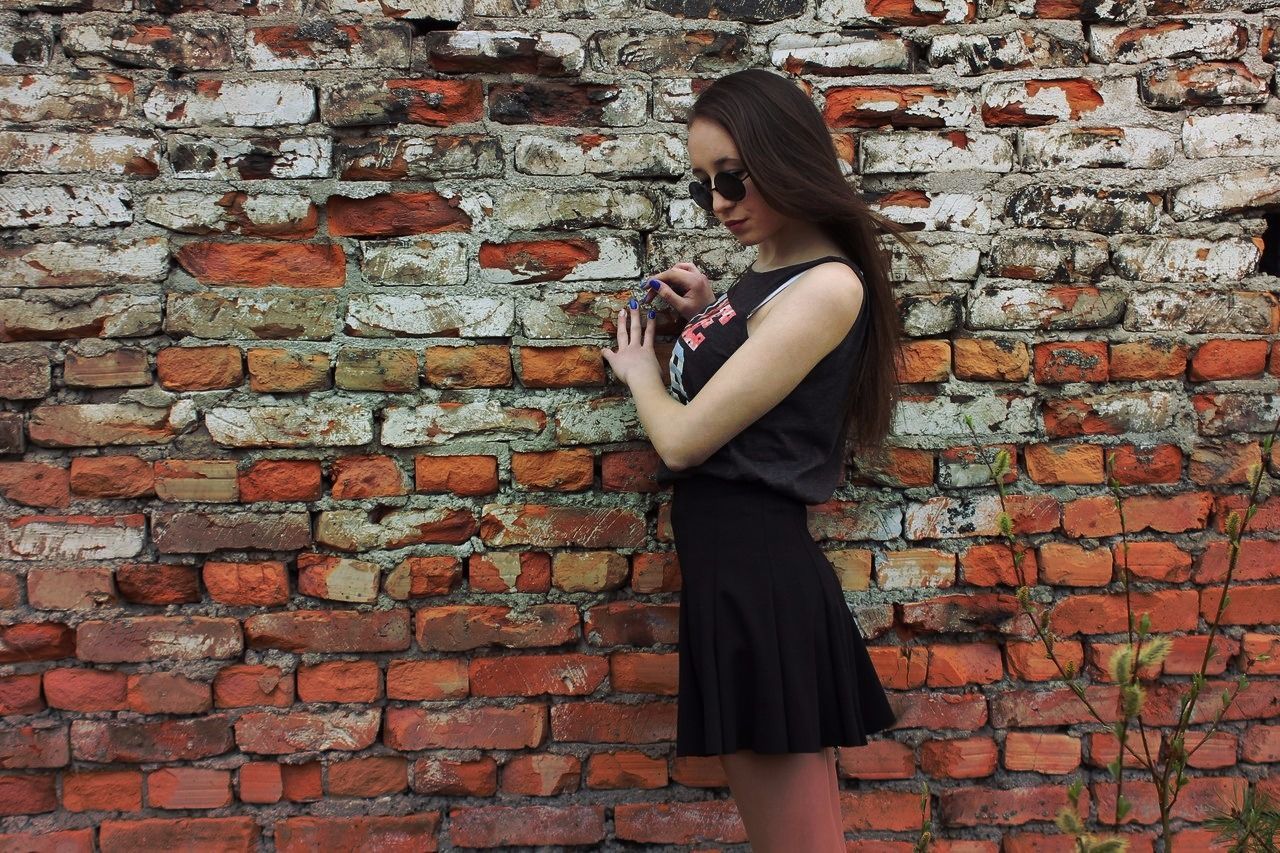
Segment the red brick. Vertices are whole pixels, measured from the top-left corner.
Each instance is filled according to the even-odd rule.
[[[211,685],[176,673],[161,672],[129,674],[127,687],[129,708],[141,714],[192,714],[205,712],[212,708],[212,698]]]
[[[656,476],[659,469],[660,457],[653,450],[622,450],[605,452],[601,456],[601,489],[606,492],[639,492],[650,493],[660,491],[663,486],[656,481]]]
[[[113,455],[96,457],[75,457],[70,461],[70,489],[75,494],[88,497],[109,498],[123,498],[146,497],[154,494],[154,477],[152,464],[134,456]]]
[[[69,763],[69,752],[66,726],[50,722],[42,722],[37,725],[21,725],[0,730],[0,767],[7,769],[34,769],[63,767]]]
[[[256,614],[245,620],[244,628],[249,647],[257,649],[274,648],[286,651],[334,653],[357,652],[400,651],[409,648],[411,640],[408,609],[365,612],[319,610]]]
[[[318,711],[313,712],[295,711],[289,713],[252,711],[242,714],[235,722],[236,745],[244,752],[275,754],[330,750],[358,751],[366,748],[377,738],[381,720],[381,708],[363,709],[356,710]]]
[[[195,242],[186,244],[175,255],[181,266],[201,283],[213,285],[274,286],[309,288],[335,288],[344,285],[346,275],[344,250],[337,244]]]
[[[231,728],[227,717],[217,715],[197,718],[154,721],[112,720],[74,720],[71,724],[71,742],[74,758],[99,763],[116,763],[169,762],[195,760],[225,753],[232,748]]]
[[[302,595],[336,601],[371,603],[377,599],[381,570],[377,563],[314,553],[304,553],[297,556],[298,578],[298,593]]]
[[[240,767],[238,773],[238,797],[244,803],[267,804],[279,802],[283,796],[283,785],[280,765],[274,762],[259,762],[246,763]]]
[[[135,853],[140,850],[164,850],[195,849],[250,853],[259,849],[260,830],[253,817],[221,817],[216,818],[150,819],[135,821],[105,821],[100,825],[99,838],[101,853]]]
[[[63,773],[63,808],[72,812],[95,811],[139,811],[142,807],[142,773],[131,770],[87,770]]]
[[[36,714],[44,710],[46,706],[41,696],[41,673],[36,673],[0,676],[0,716]]]
[[[1045,774],[1066,774],[1080,766],[1081,748],[1079,738],[1067,735],[1013,731],[1007,733],[1004,745],[1004,767],[1013,771],[1032,771]]]
[[[467,661],[458,659],[441,659],[437,660],[391,660],[387,672],[387,698],[398,700],[436,700],[464,698],[469,695],[468,667]]]
[[[737,808],[727,799],[690,802],[622,803],[614,806],[614,836],[620,840],[639,842],[644,846],[675,844],[695,849],[706,849],[705,845],[696,846],[699,842],[708,841],[742,844],[748,839]],[[677,780],[683,785],[693,784],[696,780]],[[712,756],[716,766],[720,762]]]
[[[593,753],[588,758],[586,777],[586,787],[590,789],[651,789],[665,787],[668,783],[667,767],[664,760],[647,756],[639,752],[621,750],[608,753]]]
[[[471,589],[480,592],[547,592],[550,588],[551,564],[550,555],[540,552],[496,552],[478,553],[469,556],[467,577]]]
[[[448,594],[460,587],[463,579],[462,562],[460,558],[449,556],[408,557],[400,563],[385,577],[384,590],[388,596],[398,600]]]
[[[493,757],[484,756],[475,760],[464,760],[428,757],[415,760],[411,774],[411,786],[416,793],[446,796],[492,796],[497,791],[497,766]]]
[[[848,778],[874,780],[909,779],[915,775],[916,765],[912,747],[892,740],[874,740],[863,746],[838,748],[838,767],[840,774]]]
[[[288,764],[280,765],[281,778],[284,796],[290,802],[313,802],[323,798],[322,783],[322,765],[318,760],[301,764]]]
[[[293,673],[282,673],[279,667],[253,664],[235,664],[218,670],[213,682],[213,694],[215,706],[219,708],[233,708],[259,706],[287,707],[293,703],[294,697]]]
[[[519,348],[521,366],[520,379],[525,388],[562,388],[600,386],[606,383],[603,358],[597,346],[545,346],[533,347],[525,346]]]
[[[940,793],[940,817],[945,826],[1002,826],[1019,825],[1034,821],[1053,821],[1060,809],[1068,804],[1065,785],[1027,785],[1009,790],[975,787],[948,789]],[[1080,806],[1082,813],[1088,808],[1088,794],[1081,793]]]
[[[1054,605],[1050,622],[1051,629],[1059,635],[1116,633],[1126,631],[1128,626],[1128,613],[1124,594],[1100,594],[1096,595],[1076,595],[1059,601]],[[1197,626],[1196,592],[1192,590],[1166,590],[1149,593],[1132,592],[1131,597],[1134,614],[1151,613],[1151,630],[1158,633],[1177,630],[1194,630]]]
[[[464,847],[492,847],[504,845],[596,845],[605,839],[605,806],[584,804],[564,806],[485,806],[450,809],[450,839],[453,844]]]
[[[11,502],[36,507],[65,507],[70,503],[69,470],[63,466],[34,462],[0,462],[0,495]]]
[[[934,644],[930,646],[927,684],[931,687],[956,687],[968,684],[983,684],[1001,680],[1004,676],[1000,648],[992,644],[971,643],[958,645]]]
[[[240,626],[236,619],[193,616],[142,616],[83,622],[77,627],[77,655],[82,660],[100,662],[136,662],[156,660],[198,660],[239,657],[243,647]]]
[[[288,572],[283,562],[267,561],[240,563],[209,561],[204,564],[202,572],[204,582],[211,598],[224,604],[250,606],[271,606],[285,604],[289,598]]]
[[[922,770],[928,775],[943,778],[977,778],[993,775],[997,766],[998,756],[995,741],[988,737],[969,737],[949,740],[927,740],[920,745],[920,761]]]
[[[459,197],[448,198],[436,192],[407,192],[403,193],[385,193],[365,198],[350,198],[342,196],[331,196],[328,200],[329,233],[334,236],[386,237],[450,231],[469,231],[472,219],[461,207]]]
[[[297,672],[297,691],[299,701],[306,702],[375,703],[382,697],[381,672],[376,661],[329,661],[311,665],[301,665]]]
[[[383,756],[373,756],[333,761],[328,766],[328,795],[338,797],[374,797],[398,793],[408,788],[407,760],[399,755]]]
[[[591,488],[594,477],[594,454],[588,449],[572,449],[541,452],[513,452],[511,459],[512,476],[516,483],[524,488],[563,491],[579,491]]]
[[[148,805],[168,809],[207,809],[225,807],[231,803],[231,772],[226,770],[185,767],[173,767],[153,771],[147,775]]]
[[[564,704],[553,704],[551,708],[551,729],[553,741],[608,743],[653,743],[672,739],[675,735],[675,702],[657,701],[623,705],[606,701],[584,701]]]
[[[0,625],[0,663],[9,663],[59,659],[73,656],[76,652],[75,633],[67,625],[51,622]]]
[[[531,796],[553,796],[578,790],[581,773],[581,761],[576,756],[570,755],[541,753],[516,755],[510,758],[501,768],[500,787],[504,793]]]
[[[497,457],[484,455],[462,455],[432,456],[420,455],[415,458],[415,491],[432,493],[449,492],[465,496],[475,496],[491,494],[498,490]]]
[[[375,850],[381,853],[414,853],[438,850],[441,817],[439,811],[428,811],[402,816],[308,817],[291,817],[275,822],[275,849],[283,853],[309,853],[316,850]]]
[[[461,651],[489,645],[503,645],[509,647],[554,646],[573,641],[578,636],[579,624],[578,607],[570,604],[535,604],[517,611],[509,607],[494,605],[444,605],[417,610],[415,628],[418,644],[424,649],[447,651]]]
[[[1115,343],[1111,345],[1109,380],[1115,382],[1181,378],[1186,369],[1190,347],[1184,344],[1160,340]]]
[[[127,677],[126,673],[83,668],[58,668],[45,671],[43,684],[45,698],[51,707],[70,711],[91,712],[124,710],[128,705],[126,685]]]
[[[404,474],[395,459],[387,456],[355,456],[336,459],[332,464],[330,474],[332,482],[331,493],[334,499],[341,500],[403,495],[407,493],[407,485]]]
[[[515,241],[501,244],[485,242],[480,246],[478,258],[481,269],[493,269],[511,273],[517,283],[528,284],[562,280],[581,264],[599,259],[599,244],[592,240],[569,238],[556,240]]]
[[[386,722],[383,738],[385,745],[396,750],[451,749],[522,749],[540,745],[545,740],[547,732],[547,705],[539,703],[527,703],[509,707],[481,706],[435,709],[419,707],[389,707],[386,712]]]
[[[239,474],[239,484],[240,500],[247,503],[262,501],[316,501],[323,495],[322,472],[320,462],[310,460],[258,460]]]
[[[115,577],[116,585],[123,599],[132,603],[158,605],[192,603],[200,600],[200,592],[195,570],[189,566],[163,563],[127,564],[118,567]]]
[[[470,661],[469,679],[472,696],[590,695],[600,687],[609,673],[609,663],[599,655],[571,654],[554,655],[511,655],[477,658]]]
[[[169,347],[159,350],[156,355],[157,378],[162,386],[170,390],[191,391],[234,388],[242,382],[244,375],[240,350],[236,347],[219,346],[215,347]]]
[[[58,806],[54,774],[18,774],[0,773],[0,816],[37,814],[56,810]]]
[[[1228,595],[1228,601],[1222,613],[1220,625],[1273,625],[1276,621],[1276,614],[1280,612],[1280,584],[1263,585],[1233,585]],[[1200,612],[1208,623],[1214,620],[1222,597],[1221,588],[1207,588],[1200,592]]]
[[[251,390],[261,393],[300,393],[331,388],[330,367],[330,357],[323,353],[300,353],[278,348],[252,348],[247,353],[247,360]]]

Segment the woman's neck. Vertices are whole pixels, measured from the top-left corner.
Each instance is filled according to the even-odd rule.
[[[767,238],[756,245],[757,257],[751,267],[757,271],[764,272],[820,257],[846,254],[820,227],[808,222],[796,222],[780,228]]]

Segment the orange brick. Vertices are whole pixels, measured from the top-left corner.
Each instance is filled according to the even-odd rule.
[[[603,385],[606,380],[603,358],[597,346],[565,346],[519,347],[521,363],[521,382],[527,388],[561,388],[583,386]]]
[[[944,340],[909,340],[900,346],[896,367],[898,381],[905,384],[944,382],[949,378],[951,362],[951,344]]]
[[[415,491],[432,493],[447,492],[468,496],[492,494],[498,490],[497,457],[484,455],[460,455],[436,456],[420,455],[415,458]]]
[[[928,775],[940,778],[979,778],[991,775],[996,771],[998,752],[996,742],[988,737],[967,737],[949,740],[927,740],[920,745],[920,761],[922,770]]]
[[[1088,549],[1072,543],[1048,542],[1039,547],[1039,562],[1042,581],[1049,584],[1068,586],[1105,586],[1111,581],[1113,573],[1112,554],[1106,546]]]
[[[1108,344],[1104,341],[1073,341],[1069,342],[1052,342],[1036,344],[1034,348],[1034,377],[1038,384],[1057,384],[1077,382],[1106,382],[1108,378]]]
[[[387,755],[356,758],[345,760],[335,760],[328,765],[328,792],[330,796],[369,798],[398,793],[408,788],[408,761],[399,755]]]
[[[573,449],[542,452],[513,452],[511,457],[512,475],[517,484],[526,488],[562,491],[578,491],[590,488],[594,477],[594,454],[588,449]]]
[[[1012,771],[1029,771],[1055,775],[1068,773],[1076,769],[1081,764],[1081,744],[1079,738],[1068,735],[1031,732],[1012,731],[1007,733],[1004,745],[1004,767]]]
[[[1119,342],[1111,345],[1109,381],[1137,381],[1180,378],[1186,370],[1190,348],[1186,345],[1162,340]]]
[[[1261,377],[1267,365],[1268,340],[1214,340],[1205,342],[1198,347],[1192,356],[1188,377],[1192,382],[1237,379],[1253,379]]]
[[[529,796],[553,796],[578,790],[581,771],[581,763],[577,756],[541,753],[512,756],[502,767],[500,775],[500,789],[505,793]]]
[[[436,346],[425,348],[424,377],[432,386],[440,388],[463,388],[510,387],[513,383],[513,373],[509,348],[503,345],[490,345],[479,344],[467,346]]]
[[[234,388],[243,381],[244,375],[240,350],[234,347],[169,347],[159,350],[156,355],[157,378],[162,386],[170,390],[191,391]]]
[[[280,348],[254,348],[247,351],[247,360],[251,390],[261,393],[300,393],[331,388],[330,367],[330,357],[323,353],[299,353]]]
[[[1022,381],[1030,375],[1030,355],[1025,343],[1011,339],[960,338],[953,341],[954,353],[954,371],[957,378],[974,381]]]
[[[332,480],[331,494],[334,499],[341,500],[401,495],[408,493],[405,477],[396,460],[388,456],[371,455],[367,456],[353,456],[336,459],[332,464],[330,475]]]
[[[1025,447],[1026,470],[1033,481],[1043,485],[1092,485],[1105,483],[1105,474],[1102,447],[1084,444],[1035,444]]]
[[[135,456],[109,455],[94,457],[75,457],[71,460],[69,482],[71,492],[80,496],[105,498],[124,498],[145,497],[154,494],[154,474],[152,464]]]
[[[204,564],[203,577],[206,588],[213,599],[222,603],[233,605],[269,606],[286,604],[289,597],[288,573],[284,563],[276,561],[267,561],[238,563],[210,561]]]
[[[69,771],[63,774],[63,807],[70,812],[96,811],[139,811],[142,807],[142,774],[134,770],[88,770],[84,771]]]
[[[231,788],[231,772],[226,770],[185,767],[173,767],[152,771],[147,778],[148,802],[150,806],[168,809],[213,809],[230,805],[232,799]]]
[[[931,687],[952,687],[974,684],[989,683],[1003,679],[1003,666],[999,648],[993,644],[976,643],[957,644],[931,644],[929,648],[929,658],[927,684]]]
[[[593,753],[588,756],[586,772],[586,788],[591,789],[652,789],[665,787],[668,783],[667,762],[662,758],[650,757],[641,752],[620,750],[611,752]]]
[[[312,460],[260,460],[251,464],[248,469],[239,474],[240,499],[244,502],[273,501],[317,501],[323,494],[322,473],[320,462]]]
[[[244,803],[267,804],[279,802],[283,795],[281,767],[276,762],[257,761],[242,765],[238,772],[238,797]]]
[[[373,703],[381,698],[381,671],[375,661],[328,661],[316,664],[300,666],[297,672],[297,691],[299,700],[304,702]]]

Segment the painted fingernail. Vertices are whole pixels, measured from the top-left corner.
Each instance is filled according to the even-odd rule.
[[[636,299],[633,296],[629,301],[628,306],[632,309],[636,309],[638,306]]]
[[[648,283],[648,285],[651,289],[656,290],[660,289],[661,285],[660,281],[656,279],[651,279]]]
[[[656,310],[654,309],[650,309],[648,313],[648,317],[651,319],[655,318],[656,314]]]

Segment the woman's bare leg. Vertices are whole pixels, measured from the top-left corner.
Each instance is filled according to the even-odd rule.
[[[826,750],[830,781],[829,790],[831,794],[832,810],[832,815],[837,836],[843,841],[844,836],[842,810],[840,803],[838,773],[836,751],[836,747],[828,747]]]
[[[758,754],[748,749],[720,756],[734,799],[746,829],[753,853],[789,853],[800,849],[814,853],[844,853],[843,834],[837,835],[831,812],[831,769],[826,752],[775,754]]]

